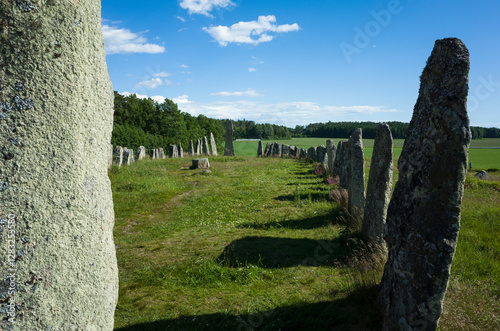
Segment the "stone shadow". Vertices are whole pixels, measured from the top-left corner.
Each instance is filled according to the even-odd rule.
[[[313,217],[302,219],[298,219],[279,221],[275,221],[264,223],[261,222],[245,223],[236,227],[240,228],[268,229],[275,228],[300,229],[314,229],[323,227],[331,225],[339,224],[338,219],[340,215],[340,211],[336,209],[332,209],[330,213],[326,215],[321,215]]]

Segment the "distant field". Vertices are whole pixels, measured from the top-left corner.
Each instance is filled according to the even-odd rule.
[[[474,140],[471,142],[470,157],[474,170],[493,169],[500,169],[500,149],[481,149],[478,147],[500,147],[500,138],[486,138],[484,139]],[[326,145],[326,138],[295,138],[291,140],[277,140],[278,143],[292,145],[301,148],[308,148],[312,146]],[[239,141],[234,143],[236,156],[256,156],[257,154],[258,141]],[[371,159],[374,140],[372,139],[363,139],[365,158]],[[404,141],[404,139],[394,139],[394,156],[396,159],[400,156]],[[340,140],[347,140],[347,138],[342,139],[336,138],[332,138],[336,145],[337,145]],[[264,146],[269,142],[275,142],[275,140],[270,141],[263,141]]]

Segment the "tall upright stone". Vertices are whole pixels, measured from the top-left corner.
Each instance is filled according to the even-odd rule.
[[[193,140],[191,140],[189,141],[188,154],[189,156],[193,156],[195,155],[195,151],[194,147]]]
[[[359,127],[353,133],[349,139],[347,145],[349,160],[348,180],[349,184],[348,195],[348,209],[351,214],[359,217],[363,216],[365,201],[365,191],[364,186],[365,182],[364,161],[364,153],[362,141],[362,131]]]
[[[11,1],[1,0],[0,5],[0,128],[2,161],[0,179],[0,218],[11,225],[0,233],[0,330],[112,330],[118,291],[118,275],[113,234],[114,216],[110,182],[106,173],[113,120],[113,90],[106,65],[101,24],[100,0],[62,1]],[[14,302],[12,310],[2,303]]]
[[[159,147],[161,148],[158,148],[158,158],[161,159],[165,159],[166,157],[165,153],[163,148]]]
[[[216,156],[218,155],[217,151],[217,147],[216,142],[214,136],[212,132],[210,132],[210,142],[211,152],[212,156]]]
[[[263,144],[261,140],[259,140],[258,144],[257,157],[262,157],[263,155]]]
[[[370,167],[362,227],[362,231],[366,238],[379,244],[384,244],[383,237],[385,227],[387,211],[391,195],[393,170],[393,138],[388,124],[378,124]]]
[[[202,155],[202,141],[201,139],[197,139],[196,148],[195,147],[196,153],[195,155]]]
[[[183,158],[184,156],[184,151],[182,147],[182,145],[180,142],[177,146],[178,156],[179,158]]]
[[[333,141],[334,140],[328,139],[326,142],[327,153],[328,157],[328,167],[327,165],[328,170],[327,170],[329,174],[333,174],[334,165],[336,153],[336,147]]]
[[[271,155],[272,145],[269,141],[266,145],[266,147],[264,151],[264,155],[265,157],[269,157]]]
[[[112,167],[113,162],[114,150],[113,146],[110,142],[109,144],[108,159],[108,169]]]
[[[133,163],[134,163],[135,159],[134,161],[133,151],[132,149],[124,148],[123,151],[123,165],[129,165]]]
[[[202,146],[202,151],[203,155],[208,156],[210,156],[210,151],[207,137],[205,136],[203,137]]]
[[[224,156],[235,156],[233,142],[233,125],[232,121],[228,120],[227,123],[226,130],[226,134],[225,147]]]
[[[454,38],[437,40],[421,76],[420,90],[401,155],[398,162],[399,176],[388,210],[386,240],[389,251],[388,260],[385,266],[379,294],[384,316],[383,329],[388,330],[435,330],[439,321],[459,231],[460,207],[464,190],[464,182],[467,169],[467,156],[471,135],[466,107],[468,90],[469,52],[461,40]]]
[[[115,149],[113,157],[113,164],[118,166],[120,168],[123,163],[123,158],[124,150],[121,146],[117,146]]]
[[[339,141],[337,146],[337,150],[335,159],[334,164],[334,170],[333,175],[339,177],[339,186],[347,190],[349,189],[349,174],[348,174],[350,162],[349,157],[347,146],[347,141]]]
[[[169,158],[177,158],[179,157],[178,150],[176,145],[169,145],[169,149],[168,154]]]
[[[155,159],[157,158],[156,149],[152,149],[151,152],[151,159]]]
[[[146,156],[146,151],[144,146],[141,146],[137,149],[136,154],[136,160],[138,161],[144,159]]]

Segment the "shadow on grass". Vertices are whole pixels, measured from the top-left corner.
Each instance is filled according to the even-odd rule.
[[[303,219],[299,219],[267,222],[268,223],[259,222],[245,223],[238,226],[238,228],[268,229],[280,228],[295,229],[314,229],[340,223],[337,220],[339,219],[340,213],[337,209],[333,209],[330,213],[326,215],[321,215],[313,217]]]
[[[300,266],[324,266],[339,267],[339,262],[346,261],[356,247],[358,247],[357,241],[350,240],[351,235],[344,235],[331,240],[327,239],[323,240],[304,239],[265,237],[252,236],[239,239],[232,242],[226,247],[217,260],[219,264],[229,267],[239,267],[243,265],[252,264],[264,268],[278,268]]]
[[[381,330],[380,308],[377,303],[377,285],[369,287],[361,287],[351,291],[347,297],[335,300],[315,303],[305,303],[282,307],[250,314],[235,315],[227,313],[217,313],[201,315],[195,315],[169,320],[161,320],[115,329],[115,331],[136,331],[145,330],[149,331],[178,330],[187,330],[191,331],[204,330],[303,330]]]
[[[307,200],[309,199],[313,201],[322,201],[327,199],[328,195],[327,193],[318,192],[316,193],[304,194],[300,194],[300,199],[297,200]],[[279,196],[274,198],[274,200],[281,201],[294,201],[298,198],[295,194],[291,194],[289,195],[285,195]]]

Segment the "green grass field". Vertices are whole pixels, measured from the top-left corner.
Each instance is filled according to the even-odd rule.
[[[487,139],[472,140],[469,152],[469,160],[472,162],[473,170],[500,169],[500,143],[500,139],[487,138]],[[292,145],[301,148],[308,148],[312,146],[326,145],[326,139],[322,138],[295,138],[291,140],[278,140],[279,143]],[[234,143],[235,154],[241,156],[256,156],[257,152],[258,142],[254,141],[239,141]],[[371,159],[374,139],[363,139],[364,152],[366,159]],[[393,151],[395,159],[399,158],[404,143],[404,139],[395,139],[393,143]],[[498,149],[480,149],[480,147],[499,147]],[[341,139],[332,138],[336,145]],[[275,142],[273,141],[263,141],[264,148],[267,142]]]
[[[119,300],[115,316],[115,328],[120,331],[147,330],[375,330],[380,329],[380,313],[376,301],[376,286],[380,280],[383,262],[361,242],[359,232],[359,224],[351,221],[340,205],[327,200],[331,187],[313,173],[314,165],[290,159],[258,158],[251,156],[211,157],[211,173],[184,169],[191,164],[190,158],[143,161],[119,169],[115,167],[110,170],[115,210],[115,239],[120,277]],[[467,179],[458,244],[440,326],[440,330],[498,330],[500,326],[500,242],[500,175],[491,172],[491,181],[478,181],[471,177]],[[241,150],[254,148],[246,145]]]

